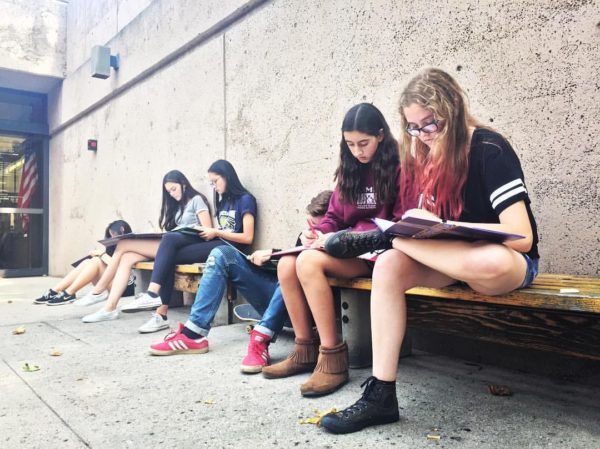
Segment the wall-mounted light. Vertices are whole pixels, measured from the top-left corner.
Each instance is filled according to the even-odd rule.
[[[93,140],[91,139],[87,141],[87,149],[90,151],[97,151],[98,147],[98,145],[97,140]]]
[[[119,69],[120,59],[119,54],[115,55],[110,55],[110,47],[99,46],[95,46],[92,48],[91,65],[92,77],[106,79],[110,77],[110,68],[113,67],[115,71]]]

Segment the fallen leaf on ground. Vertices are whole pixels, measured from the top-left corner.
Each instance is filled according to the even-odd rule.
[[[215,403],[215,401],[211,399],[209,399],[201,401],[205,404],[211,405]]]
[[[511,390],[508,386],[498,385],[488,385],[488,388],[491,394],[497,396],[512,396],[512,393],[513,394]]]
[[[437,435],[432,435],[428,434],[427,437],[427,439],[438,440],[442,439],[441,438],[441,436]]]
[[[22,368],[22,370],[26,372],[30,372],[39,371],[40,369],[41,368],[37,365],[33,364],[25,363]]]
[[[14,335],[18,335],[22,334],[26,332],[26,328],[24,326],[20,326],[18,327],[12,331],[13,336]]]
[[[63,355],[63,352],[62,352],[58,350],[55,349],[50,352],[51,357],[52,356],[56,356],[55,357]]]
[[[301,424],[311,424],[320,425],[320,421],[324,416],[332,413],[336,413],[338,411],[334,408],[331,408],[331,409],[321,412],[317,410],[313,410],[315,416],[310,418],[302,419],[298,422]]]

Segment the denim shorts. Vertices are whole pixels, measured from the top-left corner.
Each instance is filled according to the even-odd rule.
[[[527,266],[525,278],[522,284],[519,288],[524,288],[529,286],[534,280],[538,274],[539,258],[532,259],[526,254],[522,253],[522,256],[526,259]]]

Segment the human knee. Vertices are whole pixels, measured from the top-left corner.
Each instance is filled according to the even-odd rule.
[[[395,283],[399,282],[404,283],[408,286],[410,282],[412,270],[415,264],[414,260],[402,252],[397,250],[389,250],[379,255],[375,264],[372,275],[373,282],[381,282],[388,283],[391,279]]]
[[[212,249],[207,258],[205,264],[205,271],[209,272],[216,269],[221,270],[227,271],[228,267],[236,262],[240,256],[238,252],[233,248],[227,245],[222,245],[216,247]]]
[[[310,280],[324,272],[323,264],[322,264],[324,253],[316,251],[305,251],[299,255],[296,264],[296,269],[297,275],[300,280]]]
[[[476,277],[484,280],[495,279],[503,276],[510,272],[513,267],[514,262],[509,249],[499,245],[489,245],[484,248],[480,248],[469,253],[464,259],[464,263],[463,270],[468,273],[472,273],[477,275]]]
[[[277,266],[277,273],[279,281],[283,283],[290,281],[297,280],[296,267],[296,257],[292,256],[289,256],[281,258]]]

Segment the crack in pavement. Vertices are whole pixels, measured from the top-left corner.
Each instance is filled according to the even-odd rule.
[[[87,447],[90,448],[92,447],[74,428],[70,426],[64,418],[47,402],[40,396],[37,392],[17,371],[4,359],[2,359],[2,362],[23,382],[43,404],[62,422],[64,426],[68,428],[77,438],[80,441]]]

